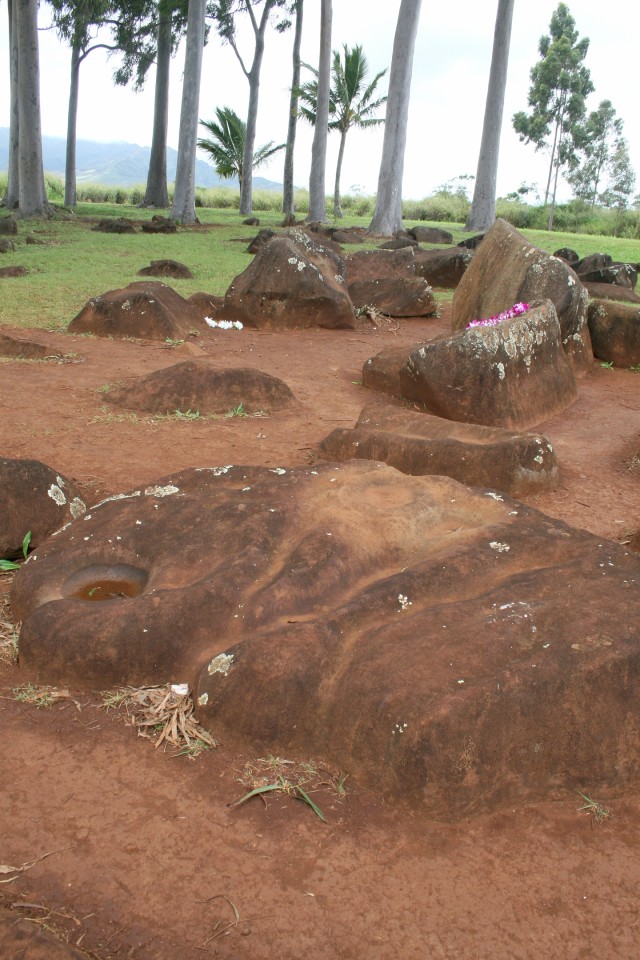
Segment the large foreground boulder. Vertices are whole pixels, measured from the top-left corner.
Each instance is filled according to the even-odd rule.
[[[21,555],[25,535],[30,532],[30,543],[33,548],[49,537],[65,524],[86,513],[86,506],[80,491],[74,482],[62,476],[46,464],[34,459],[15,459],[0,457],[0,502],[2,506],[0,513],[0,558],[14,558]]]
[[[184,339],[192,333],[202,331],[206,326],[195,308],[174,290],[161,282],[151,281],[138,281],[130,284],[124,288],[111,291],[90,300],[69,324],[68,331],[72,333],[89,333],[101,337],[131,337],[164,341],[168,339]]]
[[[545,301],[521,315],[492,326],[477,326],[431,340],[408,351],[404,356],[400,350],[372,358],[363,367],[363,385],[392,392],[397,385],[400,397],[420,403],[425,411],[445,419],[520,430],[532,427],[569,406],[577,397],[576,381],[560,344],[560,330],[552,302]]]
[[[22,622],[19,659],[26,679],[107,689],[116,684],[190,683],[201,722],[255,755],[270,753],[327,758],[368,786],[411,802],[427,815],[451,819],[501,805],[557,796],[568,790],[614,788],[637,782],[640,766],[636,737],[640,720],[640,557],[620,545],[570,527],[493,491],[472,490],[446,477],[408,477],[383,464],[361,461],[312,468],[216,467],[188,470],[94,506],[90,513],[41,546],[16,575],[11,596],[12,611]]]
[[[637,366],[640,362],[640,307],[632,304],[607,300],[594,300],[589,304],[588,321],[595,356],[599,359],[623,367]]]
[[[409,475],[446,475],[466,484],[493,488],[517,496],[557,487],[559,475],[557,457],[550,442],[539,434],[525,434],[473,424],[465,424],[407,410],[370,404],[363,409],[354,428],[337,428],[320,443],[317,454],[324,459],[338,461],[361,459],[382,461]]]
[[[292,391],[282,380],[254,368],[227,368],[223,370],[214,370],[206,360],[187,360],[143,377],[134,378],[105,395],[108,402],[130,409],[158,414],[190,411],[201,415],[220,414],[242,407],[243,412],[274,411],[290,405],[295,402]]]
[[[227,291],[223,305],[217,315],[217,319],[237,320],[250,327],[276,329],[314,327],[318,326],[332,329],[355,328],[356,320],[353,305],[349,297],[344,276],[344,260],[327,247],[316,242],[305,232],[296,228],[291,228],[272,239],[258,250],[254,259],[244,272],[236,277]]]
[[[548,299],[553,303],[560,325],[562,345],[575,375],[580,376],[589,371],[594,363],[587,323],[588,295],[568,264],[533,246],[514,227],[499,218],[485,236],[454,294],[452,326],[454,330],[462,329],[471,321],[496,315],[519,302],[530,302]]]

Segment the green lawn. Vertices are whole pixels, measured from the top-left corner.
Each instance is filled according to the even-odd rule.
[[[0,256],[0,266],[24,265],[28,271],[27,277],[0,280],[0,324],[64,330],[88,299],[138,280],[137,272],[155,259],[170,258],[186,264],[193,273],[193,280],[171,280],[169,284],[185,297],[199,290],[222,296],[236,275],[244,270],[252,258],[245,248],[259,228],[243,225],[236,209],[199,209],[198,214],[203,224],[212,225],[210,230],[183,228],[173,235],[150,235],[139,232],[133,235],[107,234],[91,230],[96,220],[102,217],[127,217],[134,220],[150,219],[153,212],[119,204],[80,204],[74,219],[63,219],[59,216],[47,221],[20,222],[15,251]],[[608,252],[616,259],[640,263],[640,240],[523,230],[523,234],[532,242],[550,252],[564,246],[572,247],[581,255],[593,252]],[[279,212],[260,213],[260,227],[278,228],[283,217]],[[369,226],[369,217],[346,216],[340,226]],[[432,224],[452,231],[456,242],[467,235],[460,224]],[[46,245],[29,245],[25,241],[29,233]]]

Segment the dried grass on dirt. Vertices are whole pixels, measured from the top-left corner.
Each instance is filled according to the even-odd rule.
[[[178,754],[194,757],[206,749],[217,746],[217,742],[211,734],[199,725],[195,717],[193,700],[190,694],[178,692],[170,684],[157,687],[143,688],[124,688],[104,694],[103,703],[106,709],[123,707],[128,715],[128,723],[136,727],[140,736],[153,740],[156,748],[163,744],[178,748]]]
[[[242,771],[235,778],[242,786],[252,789],[267,785],[281,778],[294,787],[304,787],[312,790],[323,788],[327,788],[342,798],[345,794],[344,782],[346,778],[335,769],[320,761],[311,760],[305,761],[287,760],[274,755],[247,761]]]
[[[0,661],[11,664],[17,662],[18,652],[18,638],[20,625],[12,620],[9,602],[9,591],[13,577],[9,575],[0,575]]]

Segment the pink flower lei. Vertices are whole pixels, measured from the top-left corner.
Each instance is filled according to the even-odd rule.
[[[467,329],[482,326],[494,326],[505,321],[524,314],[529,308],[529,303],[520,302],[515,304],[510,308],[498,314],[485,319],[474,320],[467,324]]]

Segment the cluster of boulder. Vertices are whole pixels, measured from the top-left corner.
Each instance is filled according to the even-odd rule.
[[[448,249],[450,278],[457,276],[451,333],[371,357],[363,367],[363,386],[377,394],[352,428],[335,430],[319,444],[317,466],[291,468],[207,464],[163,477],[146,487],[116,493],[88,509],[69,480],[30,461],[0,461],[0,497],[10,504],[11,525],[0,534],[3,556],[17,556],[27,526],[37,553],[18,571],[11,594],[12,610],[22,621],[20,661],[38,681],[94,687],[188,681],[201,721],[244,740],[251,750],[325,756],[374,788],[413,803],[431,816],[450,819],[525,800],[550,798],[588,782],[592,788],[617,788],[637,779],[637,705],[640,701],[640,557],[632,550],[569,527],[511,498],[555,486],[560,468],[552,445],[537,426],[571,405],[596,356],[614,347],[626,366],[635,355],[640,324],[612,322],[609,308],[638,308],[606,299],[593,302],[566,258],[545,254],[500,220],[478,244]],[[291,227],[260,245],[253,261],[219,301],[203,293],[188,301],[160,282],[143,281],[92,299],[70,325],[71,332],[180,340],[207,328],[205,309],[224,321],[275,330],[313,326],[352,330],[362,306],[398,317],[433,316],[435,302],[417,237],[392,249],[343,254],[332,237]],[[286,383],[255,369],[213,370],[206,359],[174,365],[110,391],[108,402],[154,412],[187,408],[216,413],[240,402],[277,412],[298,403]],[[493,318],[521,301],[527,307]]]

